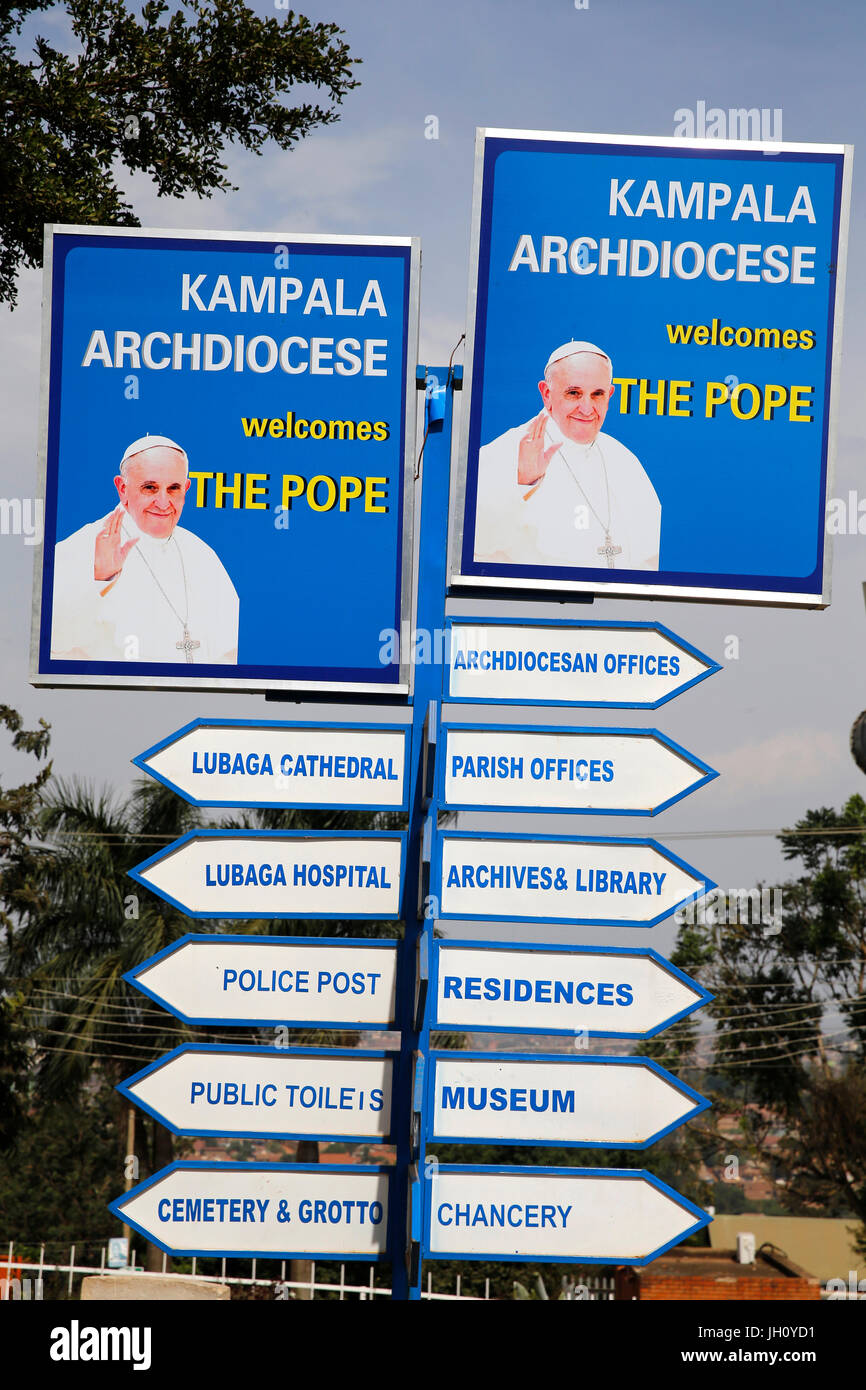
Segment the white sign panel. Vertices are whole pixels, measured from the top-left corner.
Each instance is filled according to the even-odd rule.
[[[236,1049],[193,1045],[176,1050],[120,1085],[119,1091],[177,1134],[384,1139],[390,1131],[393,1058],[386,1056],[332,1051],[326,1055],[303,1051],[256,1047]]]
[[[397,961],[396,943],[206,935],[184,937],[131,971],[123,978],[182,1020],[194,1024],[220,1023],[253,1026],[260,1023],[386,1029],[395,1021]]]
[[[316,834],[261,831],[231,832],[193,831],[131,871],[130,876],[191,916],[211,918],[250,917],[331,917],[392,919],[400,916],[401,874],[406,841],[399,835]]]
[[[662,1068],[644,1059],[480,1056],[441,1054],[433,1057],[432,1138],[447,1142],[530,1143],[644,1148],[709,1105]]]
[[[654,841],[624,839],[487,836],[445,831],[439,835],[441,870],[435,894],[439,899],[441,918],[570,922],[578,924],[653,926],[687,901],[702,896],[715,886]]]
[[[565,704],[582,706],[655,708],[721,668],[717,663],[659,624],[641,623],[476,622],[451,619],[450,657],[446,677],[446,698],[512,704]]]
[[[444,804],[453,808],[654,815],[714,778],[717,773],[654,730],[585,729],[575,730],[493,728],[455,725],[444,728],[443,780]]]
[[[406,808],[408,783],[406,775],[407,731],[403,728],[318,726],[198,720],[134,759],[135,764],[196,805],[216,806],[351,807],[400,810]]]
[[[351,1173],[342,1168],[310,1172],[301,1165],[213,1163],[180,1163],[171,1165],[109,1205],[113,1213],[163,1249],[178,1254],[329,1255],[377,1259],[385,1250],[388,1208],[388,1175],[384,1171],[359,1168]]]
[[[430,1177],[428,1255],[441,1258],[481,1256],[495,1258],[644,1263],[695,1230],[709,1223],[709,1216],[647,1172],[623,1170],[511,1170],[447,1168],[443,1165]]]
[[[435,1027],[473,1032],[478,1031],[575,1034],[633,1038],[650,1038],[710,1000],[713,996],[654,951],[631,948],[539,948],[474,943],[470,945],[442,941],[435,943]]]

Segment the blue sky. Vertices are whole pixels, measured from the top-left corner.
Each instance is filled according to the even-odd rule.
[[[572,0],[423,5],[418,0],[317,3],[304,12],[340,23],[361,65],[361,87],[346,98],[341,122],[310,137],[291,155],[271,151],[260,159],[230,152],[230,172],[240,192],[203,201],[160,201],[143,178],[128,183],[138,215],[149,226],[419,235],[423,253],[420,361],[445,361],[464,329],[475,126],[672,136],[677,109],[696,106],[781,108],[784,140],[862,144],[866,18],[860,4],[731,0],[723,5],[670,0],[590,0],[587,10],[575,10]],[[725,671],[653,715],[635,715],[635,723],[654,724],[722,772],[718,780],[653,823],[651,833],[721,884],[743,887],[785,872],[772,836],[734,836],[735,830],[783,827],[814,805],[836,805],[866,787],[847,750],[850,724],[866,703],[866,535],[835,538],[833,605],[822,613],[683,603],[596,601],[591,617],[657,618],[721,661],[727,637],[739,638],[739,660],[725,661]],[[27,678],[32,551],[17,537],[1,537],[0,570],[5,600],[0,635],[4,702],[52,722],[57,772],[123,785],[130,776],[129,758],[197,715],[268,717],[263,698],[30,689]],[[16,313],[3,312],[4,367],[0,382],[4,439],[0,496],[34,495],[39,376],[39,275],[24,273]],[[844,328],[835,495],[866,494],[863,477],[864,263],[856,156]],[[671,928],[622,936],[666,949]],[[2,750],[6,781],[26,767]],[[439,139],[424,139],[427,116],[438,118]],[[573,831],[549,816],[539,829]],[[626,821],[604,829],[636,833]],[[560,929],[550,939],[581,939]],[[281,13],[255,0],[258,13]],[[592,722],[619,722],[615,712]],[[48,33],[50,16],[35,25]]]

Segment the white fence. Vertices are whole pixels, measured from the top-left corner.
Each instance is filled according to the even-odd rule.
[[[226,1259],[222,1259],[220,1275],[197,1274],[197,1260],[192,1258],[191,1275],[166,1272],[167,1256],[163,1260],[163,1273],[147,1272],[137,1266],[127,1270],[112,1270],[107,1265],[107,1247],[101,1247],[101,1261],[99,1265],[76,1263],[76,1245],[71,1246],[66,1263],[47,1263],[44,1258],[45,1244],[41,1246],[38,1262],[24,1260],[14,1255],[14,1242],[9,1242],[6,1254],[0,1257],[0,1301],[43,1298],[44,1277],[49,1274],[67,1275],[66,1296],[72,1300],[76,1277],[132,1272],[144,1278],[175,1278],[182,1280],[193,1276],[205,1282],[222,1283],[238,1287],[269,1288],[275,1301],[297,1298],[311,1300],[322,1294],[335,1295],[343,1302],[347,1297],[362,1300],[391,1297],[391,1288],[375,1283],[376,1268],[371,1267],[368,1283],[360,1284],[346,1281],[346,1266],[341,1263],[339,1282],[316,1282],[316,1262],[311,1262],[309,1280],[293,1281],[286,1277],[287,1262],[282,1261],[280,1279],[257,1276],[257,1261],[252,1258],[250,1276],[226,1272]],[[614,1297],[614,1280],[612,1275],[584,1275],[563,1296],[576,1301],[612,1301]],[[484,1296],[462,1292],[462,1275],[456,1274],[453,1292],[433,1288],[433,1270],[428,1268],[426,1282],[420,1297],[426,1301],[485,1301],[490,1299],[490,1281],[486,1278]],[[522,1266],[515,1266],[515,1275],[520,1276]],[[232,1265],[237,1266],[243,1262],[232,1259]]]

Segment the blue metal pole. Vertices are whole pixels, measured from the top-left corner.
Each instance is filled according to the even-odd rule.
[[[454,391],[462,385],[462,368],[431,368],[417,367],[417,384],[426,388],[426,433],[422,459],[416,630],[410,651],[422,658],[414,663],[414,679],[409,830],[404,902],[405,934],[398,970],[397,1023],[402,1037],[396,1075],[395,1121],[397,1156],[392,1183],[391,1224],[392,1297],[398,1301],[420,1299],[422,1271],[419,1247],[410,1228],[410,1186],[414,1172],[418,1177],[412,1214],[415,1235],[419,1234],[424,1190],[425,1141],[420,1110],[422,1086],[415,1084],[416,1059],[425,1060],[430,1047],[426,1006],[420,1019],[415,1016],[419,950],[425,938],[429,949],[434,917],[425,917],[418,886],[424,887],[421,867],[428,796],[422,779],[425,723],[434,701],[433,719],[438,723],[443,670],[449,483]]]

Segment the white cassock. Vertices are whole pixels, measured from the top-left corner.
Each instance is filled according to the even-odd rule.
[[[121,524],[122,540],[138,537],[115,583],[93,579],[96,533],[105,527],[111,516],[83,527],[55,547],[54,595],[51,652],[52,659],[187,663],[183,628],[198,646],[188,651],[192,664],[217,664],[237,661],[239,600],[229,576],[213,549],[193,533],[177,525],[169,539],[158,539],[142,533],[127,512]]]
[[[475,543],[475,560],[515,564],[633,570],[659,568],[661,503],[638,458],[616,439],[601,432],[589,446],[567,440],[551,417],[546,423],[544,448],[559,444],[539,484],[518,484],[518,447],[532,420],[510,430],[479,450]]]

